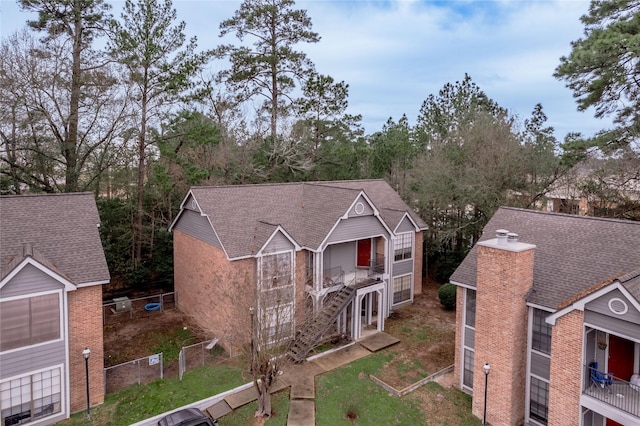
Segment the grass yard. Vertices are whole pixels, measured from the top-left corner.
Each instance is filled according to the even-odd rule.
[[[316,426],[345,425],[459,425],[472,426],[481,425],[481,421],[471,415],[471,397],[455,389],[446,389],[435,383],[428,384],[400,398],[391,395],[368,378],[369,374],[378,374],[393,357],[390,351],[383,351],[354,362],[346,366],[316,378]]]
[[[107,396],[103,405],[91,409],[91,421],[87,420],[85,411],[75,414],[69,419],[59,424],[80,425],[101,425],[126,426],[175,408],[215,395],[246,383],[246,378],[242,378],[242,372],[236,369],[231,369],[225,365],[201,367],[185,373],[181,382],[177,377],[159,380],[145,385],[133,385],[119,392]]]
[[[460,391],[430,383],[400,398],[391,395],[368,378],[371,373],[399,390],[450,365],[453,361],[455,312],[443,310],[437,299],[437,286],[425,285],[423,295],[416,295],[413,304],[397,310],[385,323],[385,331],[400,339],[400,343],[338,369],[316,377],[316,426],[349,425],[417,425],[472,426],[480,425],[481,421],[471,415],[471,397]],[[104,405],[92,408],[92,420],[87,422],[84,410],[61,424],[80,425],[128,425],[170,410],[234,388],[251,380],[237,360],[228,359],[222,362],[188,371],[181,382],[176,377],[159,380],[146,385],[133,385],[119,392],[107,396]],[[208,338],[177,311],[169,311],[151,318],[147,322],[131,321],[105,327],[105,366],[158,352],[165,352],[167,359],[174,359],[180,346]],[[220,426],[236,425],[241,426],[285,426],[289,409],[289,389],[274,394],[272,402],[274,416],[265,421],[253,417],[258,405],[254,402],[236,410],[219,419]],[[169,364],[169,372],[176,363]]]

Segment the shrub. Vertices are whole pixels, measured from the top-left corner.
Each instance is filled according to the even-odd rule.
[[[439,289],[438,294],[440,302],[446,310],[451,310],[455,309],[456,303],[456,290],[457,290],[456,286],[450,283],[442,285]]]

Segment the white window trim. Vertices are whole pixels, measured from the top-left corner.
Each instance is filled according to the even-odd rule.
[[[473,388],[468,386],[464,385],[465,364],[465,350],[469,350],[469,351],[474,353],[474,361],[475,359],[475,348],[469,347],[464,344],[465,340],[467,329],[473,329],[475,334],[476,327],[467,326],[466,321],[467,303],[468,297],[467,292],[471,290],[472,291],[476,291],[472,289],[464,288],[464,292],[462,312],[462,319],[461,323],[462,329],[462,333],[460,345],[460,386],[462,390],[468,392],[473,393]],[[477,292],[476,293],[476,311],[477,309]],[[475,377],[475,371],[473,371],[474,375]]]
[[[391,281],[391,297],[392,307],[409,303],[413,302],[414,297],[413,286],[413,273],[410,273],[401,275],[397,276],[394,276]],[[406,300],[401,301],[396,303],[393,302],[395,293],[395,280],[401,278],[407,277],[408,275],[410,283],[409,285],[410,297]]]
[[[291,336],[293,336],[293,331],[295,328],[295,301],[296,297],[295,290],[295,250],[283,250],[266,253],[262,253],[258,258],[258,278],[259,284],[258,307],[258,318],[267,318],[269,310],[272,310],[276,307],[266,307],[262,306],[262,294],[274,290],[270,288],[265,288],[262,278],[262,268],[263,258],[269,256],[288,253],[290,256],[291,263],[290,280],[291,284],[286,286],[276,287],[279,289],[292,288],[293,299],[290,301],[279,306],[291,305],[291,311],[292,319],[291,324],[292,328],[292,332]],[[277,343],[279,341],[269,339],[268,343],[269,345]]]
[[[46,291],[22,295],[3,298],[0,298],[0,302],[8,302],[18,300],[25,299],[57,293],[59,296],[58,301],[59,299],[59,338],[35,344],[7,350],[5,351],[0,351],[0,354],[8,354],[34,348],[58,342],[65,341],[65,323],[66,325],[65,316],[65,299],[64,301],[65,293],[61,289],[56,290]]]
[[[544,312],[544,310],[531,306],[529,306],[528,319],[527,342],[527,352],[525,389],[525,422],[541,426],[545,426],[544,424],[530,417],[531,403],[531,376],[546,383],[550,384],[550,380],[531,373],[531,354],[535,353],[539,355],[544,356],[550,359],[552,355],[532,349],[533,339],[533,322],[534,310],[538,310]],[[549,388],[549,393],[552,391]],[[552,335],[553,333],[553,326],[552,328]]]
[[[394,262],[402,262],[412,260],[415,258],[414,247],[415,237],[414,239],[415,232],[403,232],[397,234],[394,236],[392,245],[393,259]],[[396,253],[396,243],[403,240],[407,235],[410,240],[409,249],[410,247],[410,257],[398,260],[395,259]],[[407,248],[403,244],[400,248]]]
[[[66,372],[64,364],[56,364],[50,366],[6,378],[0,381],[1,384],[9,381],[18,379],[58,368],[60,369],[60,408],[60,412],[54,413],[49,416],[41,418],[33,422],[27,423],[30,425],[35,425],[40,424],[55,416],[62,416],[67,417],[69,406],[69,401],[67,397],[67,389],[69,385],[67,372]]]

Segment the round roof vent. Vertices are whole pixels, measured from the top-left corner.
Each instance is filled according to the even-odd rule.
[[[609,300],[608,305],[610,310],[614,313],[618,315],[622,315],[626,314],[628,310],[628,306],[626,302],[623,300],[619,298],[613,298]]]

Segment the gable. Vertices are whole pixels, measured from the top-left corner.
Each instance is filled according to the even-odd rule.
[[[415,232],[415,227],[414,225],[409,218],[405,215],[404,219],[403,219],[397,227],[395,231],[395,234],[410,232]]]
[[[389,233],[377,216],[363,216],[361,217],[357,217],[345,219],[341,219],[326,240],[324,245],[359,239],[368,238],[376,236],[389,236]]]
[[[21,296],[64,288],[64,284],[42,270],[33,265],[28,263],[13,275],[0,290],[0,298],[5,298]]]
[[[374,214],[374,209],[366,198],[361,194],[356,199],[347,213],[347,217],[352,217],[369,216]]]
[[[189,194],[183,203],[183,208],[189,210],[194,211],[199,213],[202,211],[201,210],[196,200],[192,194]]]
[[[200,213],[189,209],[184,209],[172,229],[180,231],[211,245],[222,249],[222,246],[210,223],[206,217],[201,215]]]
[[[637,303],[629,299],[620,289],[616,288],[611,291],[589,302],[585,306],[585,311],[595,312],[599,314],[626,321],[640,325],[640,310],[637,309]]]
[[[284,235],[282,231],[278,230],[267,243],[261,251],[263,253],[273,253],[286,251],[295,250],[295,245]]]

